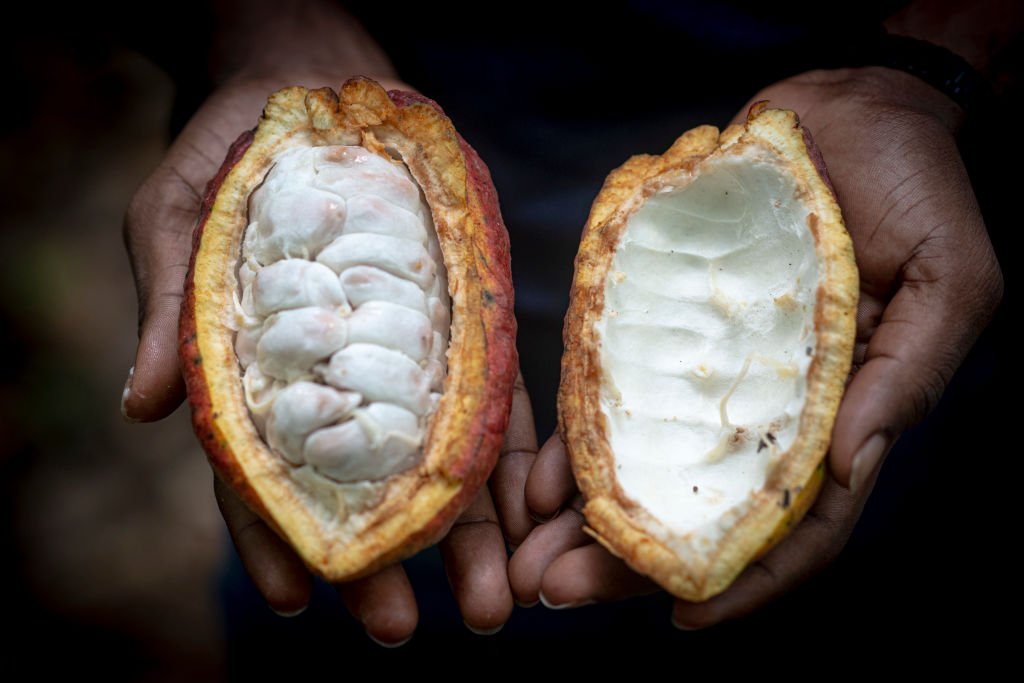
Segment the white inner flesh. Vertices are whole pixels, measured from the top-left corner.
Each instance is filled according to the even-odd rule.
[[[600,404],[608,424],[618,480],[625,494],[641,504],[673,534],[688,537],[691,542],[714,541],[742,511],[750,493],[763,487],[770,464],[793,444],[805,398],[807,373],[815,348],[813,321],[817,282],[817,259],[806,206],[797,199],[795,184],[764,159],[731,157],[707,160],[692,183],[666,188],[651,197],[629,218],[606,281],[604,317],[599,324],[603,378]]]
[[[294,467],[310,466],[313,471],[335,482],[376,481],[416,465],[428,419],[438,403],[445,374],[451,309],[445,269],[429,207],[406,167],[355,146],[300,146],[281,153],[262,185],[251,196],[239,278],[242,289],[237,320],[236,353],[245,372],[243,382],[247,403],[257,429],[273,451]]]

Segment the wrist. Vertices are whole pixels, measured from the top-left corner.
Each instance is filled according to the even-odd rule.
[[[888,33],[879,37],[867,50],[868,63],[904,72],[919,79],[950,98],[967,114],[987,110],[992,106],[993,92],[990,84],[980,72],[961,56],[937,44],[916,38]]]

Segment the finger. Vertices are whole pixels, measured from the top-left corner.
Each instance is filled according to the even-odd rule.
[[[497,519],[497,515],[488,490],[484,488],[480,491],[472,504],[457,520],[440,546],[448,578],[465,623],[470,630],[483,635],[497,633],[512,613],[513,602],[507,574],[508,560],[503,537]]]
[[[509,425],[498,461],[489,482],[490,489],[503,531],[510,544],[516,546],[524,540],[534,525],[526,504],[525,494],[526,480],[537,453],[537,439],[530,399],[520,371],[515,381]]]
[[[654,582],[630,569],[623,560],[615,557],[597,543],[591,543],[566,552],[553,561],[544,573],[540,590],[540,598],[547,607],[554,609],[580,606],[597,602],[613,601],[656,592],[659,588]]]
[[[928,292],[928,285],[904,285],[886,308],[881,321],[867,345],[864,364],[850,382],[836,418],[830,457],[831,469],[836,479],[858,492],[868,477],[880,467],[895,438],[907,428],[920,421],[937,403],[977,333],[957,334],[945,311],[958,310],[939,293]]]
[[[253,582],[272,610],[284,616],[293,616],[304,610],[310,600],[312,585],[310,576],[302,562],[290,547],[253,512],[243,502],[220,478],[215,476],[214,485],[217,502],[242,563]]]
[[[557,513],[561,507],[577,493],[576,486],[565,445],[556,431],[541,448],[530,471],[526,484],[526,502],[531,512],[538,521],[548,520]]]
[[[673,623],[684,629],[702,628],[746,615],[799,585],[831,563],[843,548],[859,516],[867,494],[855,496],[828,476],[816,503],[795,530],[765,556],[747,568],[725,592],[704,602],[698,603],[676,600],[673,610]]]
[[[139,296],[139,342],[132,369],[122,397],[122,411],[127,419],[142,421],[158,420],[170,414],[184,399],[185,389],[178,362],[178,323],[191,248],[191,235],[199,212],[200,200],[195,188],[168,168],[164,166],[150,178],[133,200],[125,219],[125,237]]]
[[[362,623],[369,637],[385,647],[397,647],[408,641],[414,633],[418,620],[418,610],[412,588],[400,563],[387,567],[370,576],[337,586],[343,601],[353,617]]]
[[[550,521],[535,527],[513,555],[508,566],[509,581],[517,603],[531,606],[539,601],[543,577],[548,567],[561,555],[581,546],[592,543],[593,539],[583,532],[584,516],[575,509],[570,508],[563,511]]]

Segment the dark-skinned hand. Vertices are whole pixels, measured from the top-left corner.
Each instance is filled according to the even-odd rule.
[[[123,415],[134,421],[151,421],[165,418],[184,400],[185,389],[178,362],[177,335],[179,312],[197,218],[205,185],[216,173],[233,139],[256,123],[269,94],[284,85],[340,86],[338,74],[304,71],[298,75],[239,77],[228,81],[203,104],[168,150],[166,157],[133,197],[126,215],[124,233],[139,296],[139,346],[122,402]],[[507,577],[507,554],[494,503],[513,527],[526,511],[521,492],[528,468],[521,465],[537,451],[531,406],[520,376],[516,385],[510,426],[490,489],[484,488],[440,544],[447,574],[467,627],[481,633],[495,632],[508,618],[514,606]],[[312,591],[311,576],[295,552],[225,485],[215,478],[216,498],[241,560],[255,585],[273,610],[286,616],[306,608]],[[373,639],[385,645],[399,645],[412,636],[418,621],[417,605],[409,581],[399,563],[362,579],[337,586],[345,605]],[[390,78],[376,78],[387,88],[412,89]]]
[[[893,442],[935,406],[960,363],[992,315],[1002,295],[1002,276],[954,138],[963,114],[951,100],[913,76],[881,67],[851,70],[810,72],[775,84],[750,99],[797,112],[823,154],[853,240],[861,281],[854,368],[836,419],[828,461],[830,470],[818,500],[792,534],[746,570],[727,591],[701,604],[675,600],[672,622],[683,628],[701,628],[746,614],[793,588],[834,560],[846,543]],[[581,500],[574,483],[564,444],[556,434],[544,445],[528,473],[524,503],[537,519],[553,518],[533,530],[510,559],[509,576],[516,601],[562,607],[619,599],[656,590],[657,586],[635,573],[582,532]],[[746,107],[734,121],[745,120]]]

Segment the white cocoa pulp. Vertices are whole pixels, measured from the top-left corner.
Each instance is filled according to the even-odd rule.
[[[428,419],[438,403],[445,375],[450,319],[446,272],[431,214],[422,192],[404,165],[357,146],[299,146],[281,154],[259,188],[252,195],[238,276],[241,288],[235,349],[244,372],[243,387],[253,423],[270,448],[294,467],[306,466],[336,482],[376,481],[418,464]]]
[[[794,443],[806,396],[806,378],[815,350],[814,319],[818,274],[815,241],[808,222],[809,211],[796,185],[772,161],[752,155],[711,158],[700,164],[698,176],[682,175],[651,194],[628,219],[606,280],[604,315],[598,324],[603,372],[601,408],[607,424],[617,480],[626,496],[644,506],[672,535],[693,544],[713,541],[743,514],[752,493],[764,487],[769,466]]]

